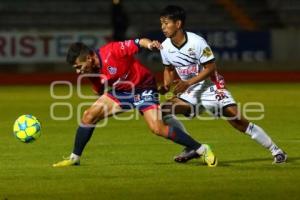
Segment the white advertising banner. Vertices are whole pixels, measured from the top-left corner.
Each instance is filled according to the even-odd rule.
[[[40,32],[33,31],[23,32],[0,32],[0,63],[34,63],[61,62],[65,62],[65,58],[69,45],[74,42],[83,42],[89,46],[93,48],[97,48],[102,45],[106,43],[106,39],[111,35],[110,31],[102,31],[62,31]]]

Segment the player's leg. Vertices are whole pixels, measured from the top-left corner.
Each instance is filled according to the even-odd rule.
[[[228,121],[233,127],[241,132],[245,133],[262,146],[266,148],[271,152],[274,157],[274,162],[277,163],[281,163],[286,161],[287,157],[286,153],[285,153],[274,143],[270,137],[262,128],[255,124],[246,120],[243,116],[239,114],[239,111],[236,105],[232,105],[224,108],[223,112],[224,116],[228,118]]]
[[[118,103],[109,96],[105,95],[102,95],[97,101],[86,110],[84,111],[79,128],[77,130],[74,147],[73,154],[80,156],[85,146],[89,140],[94,130],[96,123],[103,119],[108,117],[112,115],[113,114],[121,112],[122,110]]]
[[[191,111],[191,105],[187,103],[176,97],[175,97],[161,104],[162,111],[163,117],[163,121],[165,124],[172,125],[179,128],[184,131],[187,132],[187,131],[184,126],[183,123],[178,120],[175,115],[178,114],[183,114],[190,113]]]
[[[191,104],[188,103],[176,97],[175,97],[171,99],[163,103],[162,102],[161,109],[162,107],[163,120],[165,124],[174,126],[184,131],[188,134],[189,134],[186,129],[184,125],[176,118],[176,114],[178,114],[189,115],[193,109]],[[186,162],[191,159],[195,158],[199,158],[198,154],[195,153],[194,150],[187,147],[185,147],[179,155],[174,156],[174,161],[182,163],[182,162]],[[190,156],[193,151],[192,155],[194,155],[194,157]]]
[[[149,109],[143,112],[145,120],[151,131],[157,135],[161,136],[183,146],[193,150],[189,154],[182,158],[182,159],[186,159],[185,160],[181,162],[185,162],[193,158],[198,157],[203,155],[205,161],[207,165],[212,167],[217,165],[217,160],[215,156],[212,152],[208,145],[203,145],[198,142],[195,140],[189,135],[186,132],[179,128],[171,125],[165,125],[162,120],[162,115],[161,111],[157,108],[152,108],[154,109]]]
[[[96,123],[101,120],[113,114],[121,112],[122,110],[118,103],[109,96],[105,95],[102,95],[97,101],[86,110],[84,112],[81,121],[81,123],[78,128],[76,134],[75,138],[73,151],[69,158],[63,161],[57,163],[52,166],[57,167],[61,167],[73,165],[78,165],[79,163],[80,157],[86,145],[90,139],[93,133]]]

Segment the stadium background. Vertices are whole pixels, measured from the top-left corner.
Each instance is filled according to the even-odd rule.
[[[84,1],[72,0],[55,0],[51,1],[31,0],[26,1],[18,0],[13,1],[1,0],[0,5],[1,14],[0,23],[0,84],[48,83],[53,80],[62,78],[74,80],[71,68],[64,63],[67,46],[72,42],[80,40],[85,42],[94,48],[108,41],[147,36],[161,41],[165,38],[160,34],[159,10],[171,2],[164,0],[155,0],[150,2],[145,0],[125,0],[121,2],[117,0],[112,1],[106,0],[88,0]],[[244,0],[205,0],[201,1],[187,0],[175,0],[170,3],[183,6],[187,12],[187,19],[186,30],[192,30],[204,36],[213,49],[216,55],[219,68],[224,74],[227,81],[300,81],[299,53],[300,47],[300,3],[296,0],[281,1],[277,0],[256,0],[252,1]],[[144,51],[138,56],[155,72],[162,70],[159,54],[155,52]],[[13,80],[12,76],[18,77]]]
[[[299,54],[300,46],[300,4],[298,0],[157,0],[125,0],[120,4],[113,4],[111,0],[51,0],[0,0],[0,150],[1,154],[0,169],[0,200],[31,199],[91,199],[128,200],[137,199],[158,200],[175,199],[184,200],[247,199],[296,200],[300,199],[300,138],[299,134],[300,62]],[[261,114],[265,117],[255,122],[266,130],[272,137],[288,154],[288,162],[283,165],[273,165],[270,153],[245,136],[234,130],[223,120],[186,119],[181,118],[186,127],[197,140],[210,144],[219,159],[218,168],[209,168],[196,159],[181,166],[173,161],[173,156],[182,150],[180,146],[157,137],[150,133],[140,115],[132,120],[123,120],[109,119],[108,126],[97,128],[81,160],[81,166],[61,169],[52,168],[52,164],[68,156],[73,144],[74,134],[84,108],[94,102],[95,96],[89,98],[92,92],[89,84],[80,87],[63,82],[52,87],[52,80],[65,80],[76,81],[76,74],[65,62],[65,53],[70,43],[79,40],[83,41],[92,46],[97,46],[111,40],[146,36],[163,40],[160,32],[159,11],[169,3],[182,5],[187,11],[187,30],[192,30],[204,36],[210,44],[216,54],[219,69],[225,77],[229,89],[241,105],[250,105],[250,113],[246,117],[254,117]],[[21,115],[27,113],[36,116],[42,124],[41,138],[30,144],[25,144],[14,138],[12,131],[14,121]],[[158,53],[145,50],[138,56],[158,75],[162,69]],[[251,106],[252,102],[264,105],[264,112],[260,113],[256,108]],[[117,117],[124,118],[133,113],[125,113]]]

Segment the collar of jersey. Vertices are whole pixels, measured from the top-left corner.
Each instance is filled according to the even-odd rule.
[[[186,31],[184,31],[184,33],[186,40],[183,44],[178,47],[172,42],[172,39],[171,41],[172,45],[179,50],[188,42],[188,39]]]

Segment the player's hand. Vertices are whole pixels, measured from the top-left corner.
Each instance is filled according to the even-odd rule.
[[[174,88],[174,93],[175,95],[179,93],[183,93],[190,85],[187,81],[179,80],[175,80],[174,83],[176,84]]]
[[[159,50],[162,49],[162,46],[160,42],[156,40],[154,40],[149,43],[148,44],[148,49],[151,50],[155,49]]]
[[[158,88],[158,92],[163,95],[167,93],[168,91],[169,93],[170,87],[168,86],[159,86]]]

